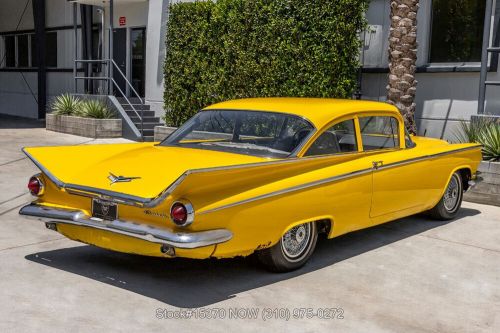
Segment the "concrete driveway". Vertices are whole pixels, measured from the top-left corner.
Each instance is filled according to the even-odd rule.
[[[315,254],[307,266],[296,272],[285,274],[272,274],[262,270],[251,259],[215,260],[156,259],[115,253],[67,240],[57,233],[45,229],[42,223],[21,218],[17,213],[20,206],[31,201],[25,187],[28,177],[38,171],[20,151],[22,146],[41,145],[93,144],[125,140],[95,140],[50,132],[40,128],[15,128],[19,122],[0,120],[0,332],[50,331],[55,332],[119,331],[137,332],[152,331],[244,332],[249,331],[303,332],[500,332],[500,207],[465,203],[457,219],[450,222],[437,222],[418,215],[327,241],[321,239]],[[190,319],[180,318],[179,308],[194,308]],[[314,315],[335,317],[329,320],[319,318]]]

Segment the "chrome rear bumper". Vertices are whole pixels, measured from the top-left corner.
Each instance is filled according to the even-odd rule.
[[[232,232],[226,229],[222,229],[194,232],[188,232],[178,233],[148,225],[119,220],[109,221],[101,221],[93,219],[79,210],[69,210],[58,208],[48,207],[36,204],[29,204],[20,209],[19,214],[24,216],[33,217],[44,222],[59,224],[68,224],[102,230],[143,240],[153,243],[172,246],[178,248],[190,249],[222,243],[232,239]]]

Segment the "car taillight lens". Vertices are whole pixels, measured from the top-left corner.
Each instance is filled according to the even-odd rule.
[[[171,219],[176,225],[181,226],[186,226],[192,223],[194,216],[194,212],[193,208],[191,204],[187,202],[181,202],[179,201],[174,203],[171,207],[170,214]]]
[[[34,177],[31,177],[28,183],[28,189],[31,194],[35,196],[39,196],[43,194],[44,187],[43,182],[36,176],[32,176]]]

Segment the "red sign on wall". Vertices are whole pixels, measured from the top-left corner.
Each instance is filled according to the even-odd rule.
[[[126,24],[126,18],[125,16],[121,16],[120,18],[119,16],[119,25],[121,26],[125,26]]]

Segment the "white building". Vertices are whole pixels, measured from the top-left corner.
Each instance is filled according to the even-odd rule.
[[[104,81],[92,81],[78,80],[75,91],[74,59],[108,59],[111,55],[132,86],[127,85],[116,69],[112,72],[116,82],[126,95],[134,99],[134,88],[158,118],[163,115],[163,61],[165,54],[165,37],[169,0],[1,0],[0,5],[0,114],[43,119],[48,102],[52,97],[64,92],[107,94],[110,86]],[[467,119],[477,112],[478,104],[480,56],[484,14],[484,1],[470,0],[463,2],[459,16],[441,12],[443,8],[451,8],[459,2],[452,0],[421,0],[418,29],[419,50],[418,57],[417,122],[420,134],[437,137],[453,138],[454,128],[460,119]],[[363,62],[364,66],[362,84],[363,98],[384,100],[387,77],[387,41],[389,25],[389,0],[372,0],[367,16],[371,29],[366,35]],[[105,76],[109,74],[105,64],[78,63],[77,76]],[[499,114],[500,92],[494,87],[488,87],[486,112]],[[498,69],[498,56],[490,60],[489,80],[500,80]],[[492,41],[499,41],[498,26],[499,9],[492,18],[495,23],[492,27]],[[467,52],[456,52],[457,40],[466,38]],[[111,9],[113,18],[112,49],[108,49]],[[459,27],[455,31],[462,31],[465,23],[468,33],[454,37],[452,27]],[[45,45],[45,50],[36,48],[36,44]],[[464,23],[460,21],[463,13],[468,21]],[[37,66],[41,60],[46,66]],[[113,91],[119,95],[116,86]]]

